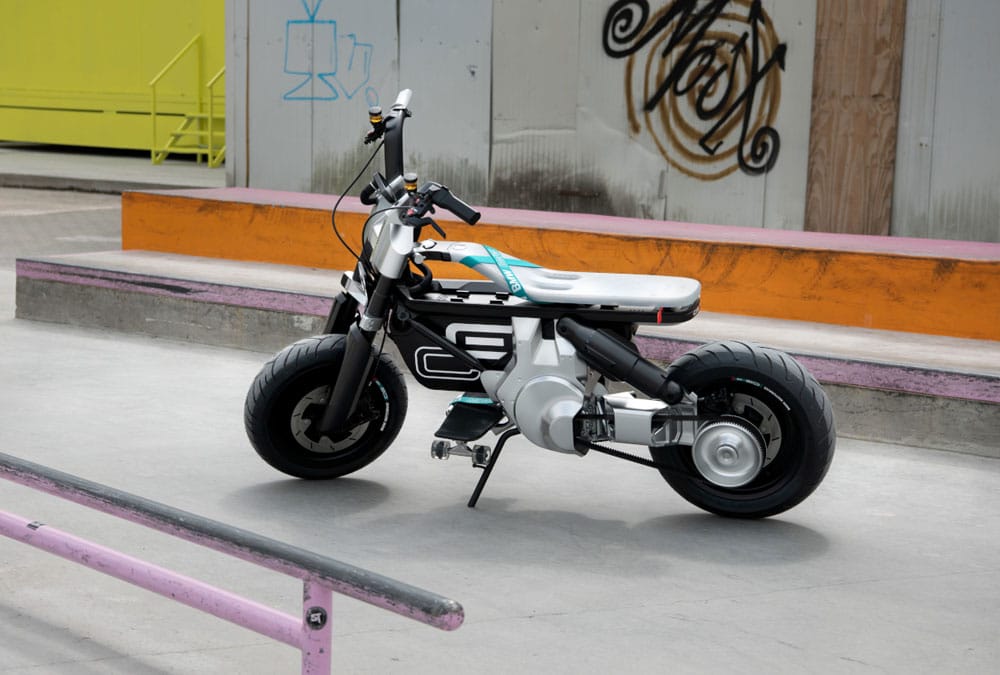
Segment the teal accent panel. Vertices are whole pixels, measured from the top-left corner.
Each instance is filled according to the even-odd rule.
[[[510,256],[498,250],[488,246],[483,246],[489,256],[477,256],[471,255],[463,257],[458,262],[472,269],[479,265],[493,265],[498,268],[511,294],[525,299],[531,300],[524,290],[523,286],[512,268],[539,268],[539,265]]]
[[[495,264],[497,257],[502,258],[506,263],[510,267],[539,268],[539,265],[513,257],[487,246],[486,248],[492,255],[492,257],[482,256],[466,256],[457,262],[471,268],[481,264]]]
[[[487,246],[485,248],[492,258],[494,263],[500,271],[507,285],[510,292],[514,295],[525,299],[529,299],[524,290],[523,286],[512,269],[505,255],[499,251]]]
[[[455,398],[451,403],[464,403],[472,405],[495,405],[496,403],[491,399],[487,397],[483,397],[465,395]]]

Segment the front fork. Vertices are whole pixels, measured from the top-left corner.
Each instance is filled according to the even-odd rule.
[[[354,411],[371,373],[375,355],[371,347],[375,336],[384,323],[389,311],[391,291],[395,281],[383,275],[378,281],[363,313],[358,317],[359,302],[347,293],[341,293],[335,300],[326,324],[327,332],[346,333],[345,352],[341,367],[317,430],[320,435],[328,435],[344,427]]]

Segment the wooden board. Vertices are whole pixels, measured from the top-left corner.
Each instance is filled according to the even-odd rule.
[[[805,230],[886,235],[890,230],[906,0],[817,0],[816,40]]]

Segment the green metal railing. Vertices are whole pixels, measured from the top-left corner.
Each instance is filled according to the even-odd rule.
[[[149,83],[151,90],[151,162],[159,165],[171,153],[195,154],[199,163],[204,156],[210,167],[218,167],[223,163],[226,149],[224,129],[216,128],[224,124],[224,114],[215,115],[215,86],[225,73],[224,66],[203,86],[202,34],[197,34],[171,59]],[[196,107],[194,112],[184,113],[184,119],[161,147],[159,142],[158,119],[163,113],[159,112],[157,87],[161,80],[193,49],[197,60],[194,98]],[[204,93],[207,89],[208,110],[205,114]],[[181,143],[182,139],[195,139],[195,143]],[[222,144],[217,147],[216,142],[221,135]],[[170,113],[174,118],[176,113]]]
[[[225,65],[208,82],[206,86],[208,93],[208,165],[213,168],[220,166],[224,160],[226,151],[225,134],[224,129],[220,132],[216,132],[215,127],[215,99],[214,88],[217,82],[225,76]],[[215,147],[216,133],[222,133],[223,145],[216,152]],[[224,114],[219,117],[224,123]]]

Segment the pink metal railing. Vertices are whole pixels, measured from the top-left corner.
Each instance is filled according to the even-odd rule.
[[[303,604],[301,616],[289,615],[205,583],[74,536],[47,525],[0,510],[0,534],[39,548],[232,622],[301,650],[303,673],[330,673],[331,664],[331,609],[334,591],[443,630],[455,630],[464,622],[464,611],[457,602],[366,570],[243,530],[1,453],[0,477],[95,509],[299,579],[303,580]]]

